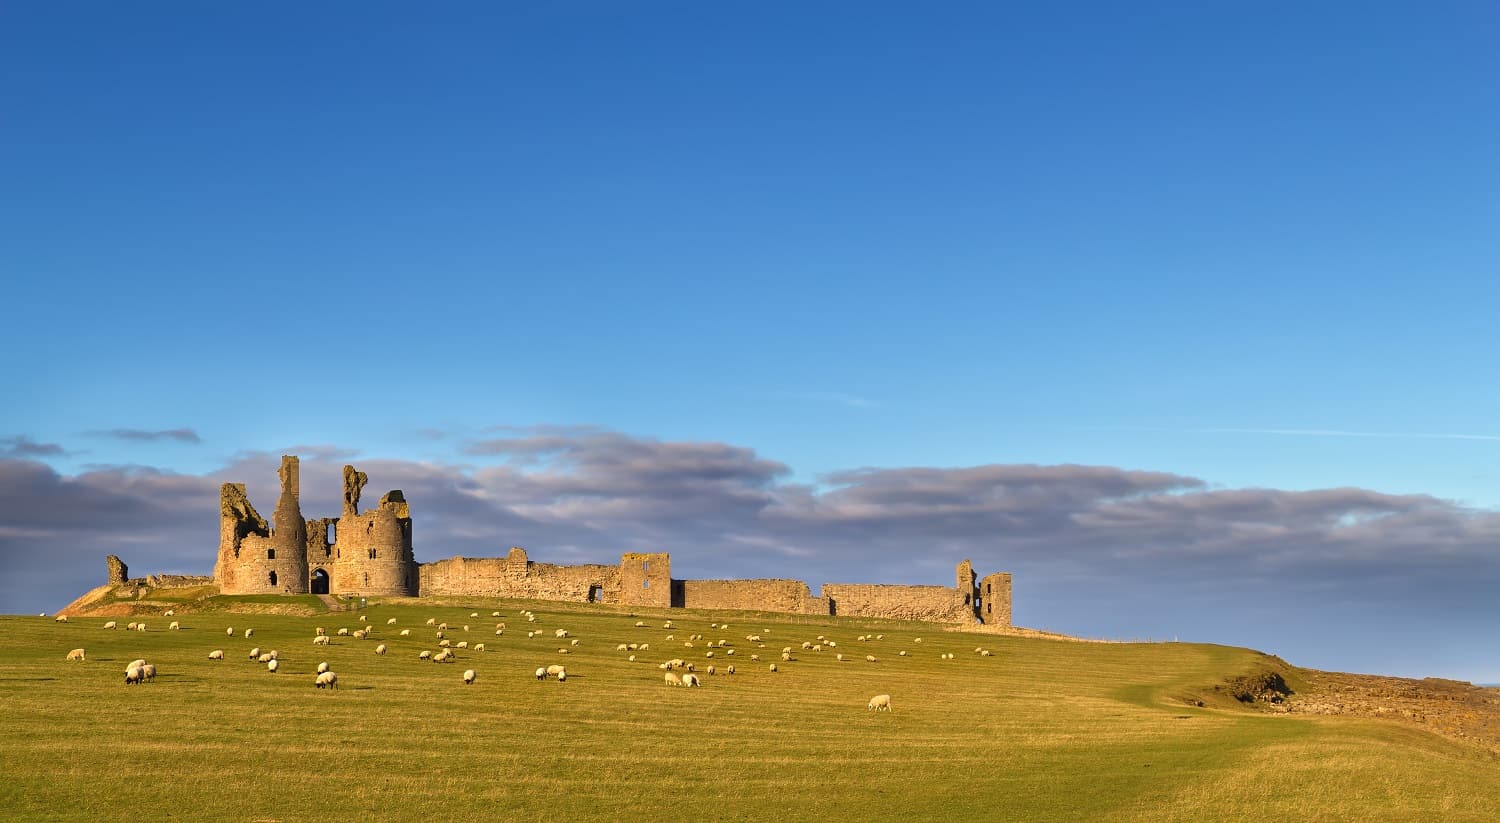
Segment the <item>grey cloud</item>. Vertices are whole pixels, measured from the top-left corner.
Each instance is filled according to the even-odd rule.
[[[123,428],[118,428],[109,430],[89,432],[93,435],[128,441],[145,442],[173,441],[191,444],[201,444],[201,438],[195,431],[189,428],[183,428],[164,430],[147,430]]]
[[[58,444],[37,442],[26,436],[0,438],[0,458],[29,458],[62,456],[66,454],[65,448]]]

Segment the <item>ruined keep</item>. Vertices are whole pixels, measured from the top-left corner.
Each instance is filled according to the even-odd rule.
[[[377,508],[360,513],[357,506],[367,476],[350,466],[344,466],[344,503],[342,517],[305,521],[300,509],[300,465],[296,456],[283,456],[280,470],[281,494],[270,525],[251,505],[243,484],[226,483],[221,487],[220,540],[213,578],[224,594],[294,593],[416,596],[418,574],[412,548],[412,521],[402,493],[396,489],[383,496]]]
[[[512,547],[505,557],[474,558],[456,557],[420,565],[414,561],[410,510],[402,492],[396,489],[382,496],[377,507],[360,513],[359,501],[368,476],[346,464],[343,473],[343,510],[340,517],[304,520],[299,505],[299,462],[295,456],[283,456],[280,470],[281,494],[270,524],[258,514],[246,496],[244,484],[225,483],[221,488],[221,534],[214,579],[224,594],[297,593],[410,596],[456,595],[605,603],[666,608],[759,610],[814,615],[855,616],[1009,626],[1011,622],[1011,575],[999,572],[979,579],[967,558],[956,566],[956,586],[827,583],[816,598],[805,581],[786,579],[689,580],[673,579],[669,553],[625,553],[617,566],[601,564],[559,565],[531,561],[524,548]]]

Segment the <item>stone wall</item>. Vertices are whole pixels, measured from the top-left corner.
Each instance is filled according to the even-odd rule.
[[[346,509],[334,526],[332,562],[316,564],[330,575],[330,593],[369,596],[416,596],[420,589],[420,572],[414,558],[412,543],[412,523],[408,505],[399,489],[383,495],[378,508],[357,513],[359,494],[365,475],[345,465]]]
[[[802,581],[786,579],[749,579],[745,580],[673,580],[674,594],[672,605],[676,607],[703,609],[723,609],[769,611],[805,614],[829,614],[826,599],[812,597],[808,585]]]
[[[107,583],[110,585],[123,585],[128,578],[128,566],[118,557],[112,554],[107,556],[106,560],[107,566]]]
[[[620,579],[620,589],[619,602],[626,605],[654,606],[666,608],[672,606],[673,585],[670,570],[670,555],[665,553],[627,553],[622,555],[619,571]]]
[[[822,588],[823,597],[830,601],[830,613],[840,616],[854,616],[955,623],[977,623],[971,603],[966,603],[964,594],[957,589],[940,586],[920,586],[865,584],[824,584]]]
[[[523,549],[513,548],[506,558],[472,558],[456,557],[420,565],[419,595],[460,595],[587,602],[619,603],[621,585],[619,567],[593,564],[563,566],[529,561]]]

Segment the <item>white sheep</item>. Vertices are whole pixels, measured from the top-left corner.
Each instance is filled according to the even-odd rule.
[[[175,609],[168,609],[164,614],[165,617],[171,617],[175,616]]]
[[[259,663],[267,663],[271,662],[276,659],[268,653],[264,653],[257,658]]]
[[[714,676],[716,673],[716,669],[714,665],[709,665],[706,669],[706,673],[710,676]]]
[[[64,615],[59,615],[55,617],[55,623],[68,623],[68,618]]]
[[[689,673],[682,676],[682,685],[686,687],[697,687],[702,685],[696,674]]]
[[[448,625],[445,621],[441,623],[439,623],[437,627],[438,631],[443,632],[448,629]]]
[[[109,621],[104,624],[103,628],[109,630],[113,630],[117,628],[117,624],[116,621]]]
[[[392,617],[387,620],[386,623],[388,625],[394,625],[398,622],[396,618]]]
[[[637,621],[634,625],[639,628],[640,627],[645,627],[648,625],[643,621]]]
[[[217,649],[210,652],[207,659],[214,660],[224,660],[224,653],[222,649]]]
[[[675,672],[669,671],[664,676],[664,683],[670,686],[678,686],[682,685],[682,679]]]
[[[347,627],[342,627],[338,629],[337,634],[339,636],[347,636],[351,633]]]
[[[331,639],[326,635],[315,636],[313,643],[316,645],[325,646],[331,645]]]
[[[566,647],[560,647],[557,653],[565,655],[570,653],[570,650]]]
[[[980,652],[981,656],[988,657],[992,656],[992,652],[987,649]]]
[[[870,663],[874,663],[878,662],[876,657],[873,655],[867,655],[865,659]]]
[[[565,667],[559,664],[553,664],[546,667],[546,673],[549,675],[560,676],[565,674]]]
[[[254,632],[254,628],[247,628],[244,632],[244,637],[249,638],[253,636]]]
[[[419,660],[430,660],[432,656],[432,652],[428,650],[424,650],[419,653]]]
[[[146,666],[146,659],[135,659],[127,665],[127,669],[132,668],[140,668]]]
[[[147,663],[140,668],[144,676],[147,681],[154,681],[157,671],[155,664]]]
[[[560,672],[557,676],[557,680],[560,682],[564,682],[567,678],[566,672]]]
[[[789,652],[782,652],[781,658],[783,662],[789,662],[793,659]]]
[[[128,631],[134,631],[136,628],[136,622],[132,621],[127,624],[126,629]]]
[[[438,643],[439,647],[446,648],[451,646],[451,641],[447,639],[441,639]]]
[[[535,670],[535,675],[536,679],[540,680],[544,680],[547,675],[547,671],[545,667],[540,667]]]
[[[913,642],[916,643],[920,643],[922,642],[922,638],[920,637],[916,637]]]
[[[880,635],[876,635],[875,639],[878,640],[883,640],[883,634],[878,634]]]
[[[891,711],[891,696],[888,694],[880,694],[871,698],[867,706],[867,710],[878,711],[883,710],[889,712]]]
[[[261,656],[261,651],[259,647],[254,647],[250,652],[248,657],[252,660],[256,660]]]
[[[486,652],[486,643],[478,643],[473,646],[473,650],[477,652]]]
[[[142,668],[138,667],[128,667],[125,673],[125,684],[139,684],[143,682],[144,678],[144,674]]]
[[[776,663],[771,663],[769,666],[769,670],[772,674],[778,672],[778,667]]]
[[[494,611],[491,615],[493,617],[499,617],[502,613],[498,611]]]
[[[362,630],[355,630],[352,634],[353,639],[360,640],[364,640],[367,636],[367,631],[360,629]]]
[[[581,641],[576,638],[570,639],[570,645],[575,647],[579,645]]]
[[[479,617],[479,613],[477,612],[471,612],[470,616],[471,618],[475,618]]]
[[[569,632],[565,629],[559,628],[554,633],[556,638],[565,638],[569,636]]]
[[[467,649],[469,645],[467,641],[461,641],[456,644],[456,648],[461,649]]]
[[[316,673],[321,674],[329,670],[329,665],[325,660],[317,665]]]
[[[629,661],[627,662],[635,662],[636,660],[636,655],[633,655],[633,654],[628,656],[627,660]]]
[[[331,671],[326,671],[318,674],[315,679],[315,686],[320,689],[326,688],[335,690],[338,689],[338,678],[336,673]]]
[[[731,675],[735,674],[735,666],[731,664],[726,667],[726,674]]]
[[[147,623],[141,622],[136,624],[136,631],[141,632],[147,631]]]
[[[234,628],[230,627],[226,627],[226,635],[232,637],[234,634]]]
[[[475,670],[470,669],[463,672],[463,682],[467,685],[472,685],[477,677]]]
[[[410,629],[402,629],[399,633],[399,636],[406,637],[410,636]]]
[[[70,651],[67,655],[67,661],[85,661],[86,657],[84,648],[77,648]]]
[[[326,636],[327,632],[325,627],[320,626],[315,628],[315,636]]]
[[[842,662],[845,658],[843,654],[839,652],[836,656],[837,661],[838,661]]]
[[[899,656],[907,656],[907,652],[906,650],[902,650],[899,652]]]
[[[466,632],[470,631],[470,627],[467,624],[462,627],[462,630]]]
[[[379,644],[374,651],[378,655],[383,655],[387,652],[387,648],[385,644]]]
[[[436,624],[435,618],[430,618],[426,621],[425,625],[432,626]]]
[[[179,621],[173,620],[169,625],[169,631],[180,631],[180,625]]]
[[[622,643],[617,645],[616,651],[627,651],[629,648],[629,644]]]

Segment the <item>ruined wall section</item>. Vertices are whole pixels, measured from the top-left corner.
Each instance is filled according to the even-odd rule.
[[[620,585],[620,603],[627,605],[650,606],[668,608],[673,605],[673,583],[670,573],[670,555],[666,553],[625,553],[622,557],[619,569]]]
[[[107,572],[107,585],[123,585],[128,578],[128,566],[117,556],[111,554],[106,556]]]
[[[954,623],[977,623],[971,602],[965,603],[964,594],[957,589],[940,586],[922,586],[867,584],[824,584],[822,591],[823,597],[830,601],[830,613],[840,616],[852,616]]]
[[[965,596],[965,601],[976,619],[980,617],[980,607],[979,603],[980,593],[978,578],[969,559],[965,559],[958,564],[956,571],[956,589]]]
[[[1012,575],[1008,573],[996,573],[984,577],[979,585],[981,610],[981,617],[985,625],[1008,627],[1012,625]]]
[[[412,542],[412,522],[408,505],[401,491],[394,489],[382,497],[377,508],[361,513],[357,511],[360,494],[367,476],[347,464],[344,468],[345,488],[343,515],[334,522],[333,557],[331,564],[320,562],[319,566],[330,573],[330,593],[367,596],[416,596],[420,586],[420,571],[414,557]],[[326,525],[322,539],[327,543]]]
[[[523,548],[514,547],[506,558],[472,558],[456,557],[420,565],[420,595],[459,595],[554,600],[573,602],[619,602],[621,585],[619,567],[591,564],[567,566],[530,562]]]
[[[813,597],[807,584],[801,580],[779,579],[750,579],[746,580],[683,580],[673,581],[674,588],[681,596],[674,596],[672,606],[688,608],[768,611],[801,614],[829,614],[829,608],[826,599]]]
[[[239,594],[269,591],[268,587],[257,585],[256,581],[265,579],[266,570],[261,569],[254,558],[263,557],[272,546],[269,540],[271,529],[270,525],[256,510],[248,498],[244,484],[226,483],[221,486],[220,537],[213,577],[224,594]]]

